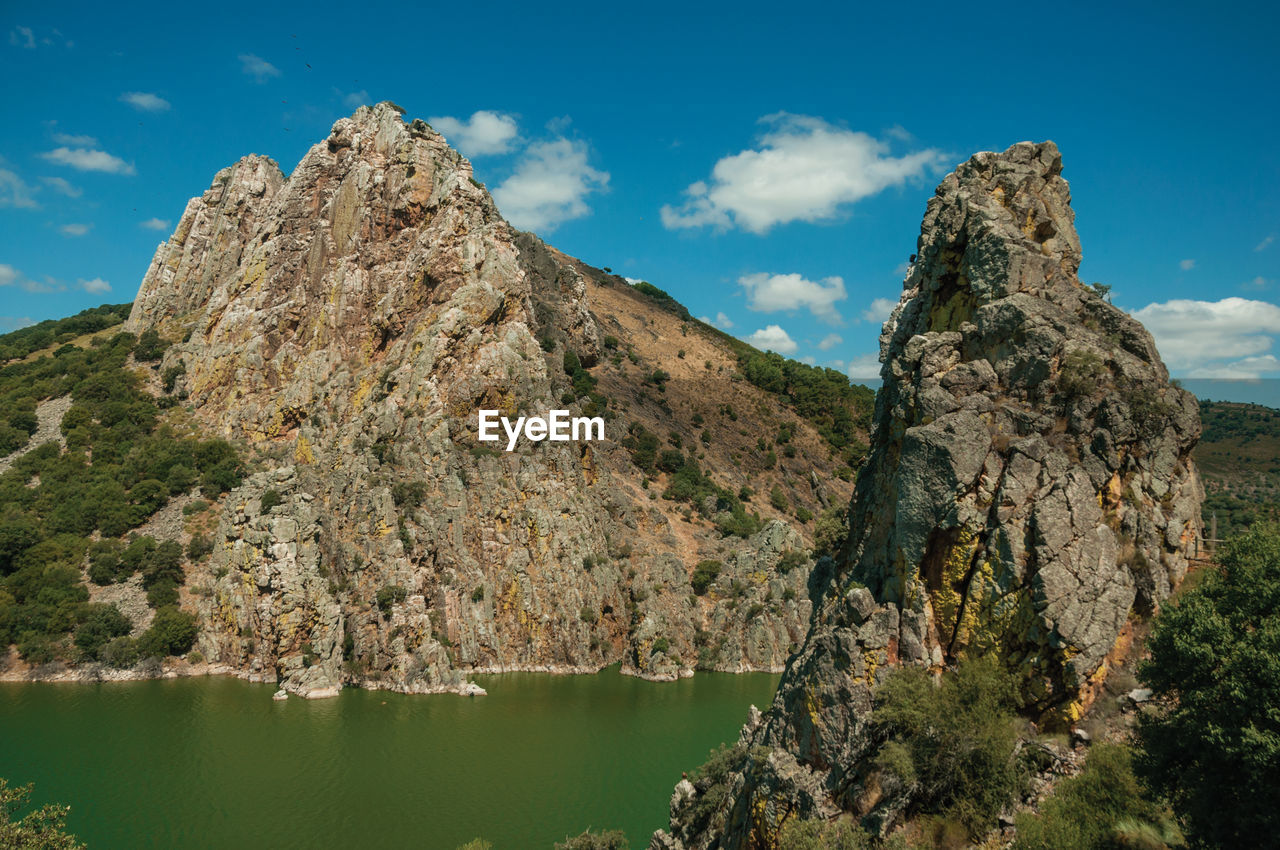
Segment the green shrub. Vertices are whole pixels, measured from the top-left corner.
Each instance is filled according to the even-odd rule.
[[[1110,374],[1102,359],[1094,352],[1081,349],[1070,352],[1062,359],[1058,379],[1058,389],[1069,402],[1086,397],[1095,392]]]
[[[170,344],[158,335],[154,327],[143,332],[139,337],[133,351],[135,359],[142,362],[153,362],[161,359]]]
[[[198,632],[195,616],[174,606],[167,606],[157,610],[151,625],[138,639],[138,649],[141,657],[158,657],[182,655],[191,649]]]
[[[714,560],[703,560],[697,564],[691,578],[691,584],[695,594],[702,596],[719,575],[723,568],[722,562]]]
[[[0,846],[9,850],[84,850],[84,846],[76,841],[73,835],[66,833],[66,819],[71,807],[51,804],[32,809],[29,799],[33,785],[13,787],[0,777]],[[18,812],[26,813],[19,819]]]
[[[875,845],[870,834],[845,820],[833,822],[814,820],[803,820],[789,819],[783,825],[778,838],[778,850],[871,850]]]
[[[471,597],[471,601],[474,603],[478,603],[483,601],[485,596],[485,590],[483,585],[478,585],[473,590]]]
[[[783,490],[779,486],[775,485],[772,489],[770,495],[770,502],[773,507],[780,511],[786,510],[789,505],[789,501]]]
[[[261,512],[264,513],[268,512],[273,508],[283,503],[283,498],[279,492],[273,489],[268,489],[261,495],[260,502]]]
[[[1014,757],[1018,734],[1013,713],[1014,691],[1011,679],[992,657],[963,662],[957,672],[943,674],[941,685],[936,687],[930,674],[919,666],[896,669],[878,689],[872,721],[887,740],[877,755],[881,763],[901,765],[904,772],[909,766],[910,776],[897,776],[902,783],[915,785],[910,811],[942,814],[963,824],[975,840],[993,826],[998,813],[1024,788],[1026,772]]]
[[[187,549],[187,556],[193,562],[198,562],[213,551],[214,547],[213,541],[209,536],[199,533],[192,536]]]
[[[378,590],[375,595],[376,606],[382,613],[384,617],[388,616],[393,605],[403,602],[407,597],[407,589],[399,585],[386,585]]]
[[[621,830],[612,830],[598,833],[587,831],[572,837],[568,837],[562,842],[557,842],[554,846],[555,850],[629,850],[629,841]]]
[[[132,622],[114,605],[98,605],[87,605],[88,610],[75,632],[75,644],[84,659],[92,661],[99,660],[102,648],[111,640],[129,634],[132,628]]]
[[[1091,747],[1083,771],[1076,776],[1061,780],[1036,812],[1019,814],[1016,825],[1017,835],[1012,850],[1109,850],[1113,848],[1138,846],[1151,848],[1184,846],[1169,812],[1150,800],[1149,792],[1134,776],[1131,751],[1122,745],[1099,743]],[[1158,843],[1135,844],[1125,840],[1127,836],[1143,830],[1157,837]]]
[[[1258,847],[1271,845],[1280,833],[1280,809],[1274,803],[1280,783],[1280,616],[1280,524],[1258,523],[1246,534],[1231,540],[1217,553],[1220,569],[1206,571],[1201,583],[1167,605],[1156,618],[1149,641],[1150,659],[1139,667],[1139,677],[1154,691],[1158,710],[1140,717],[1138,767],[1141,776],[1168,799],[1185,822],[1193,844],[1226,847]]]

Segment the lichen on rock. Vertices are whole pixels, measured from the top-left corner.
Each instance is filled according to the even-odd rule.
[[[868,726],[876,684],[893,665],[914,664],[938,670],[971,656],[996,654],[1016,677],[1024,710],[1049,723],[1074,718],[1131,614],[1153,611],[1182,580],[1199,527],[1202,486],[1190,456],[1200,430],[1196,400],[1171,381],[1150,336],[1139,323],[1078,280],[1080,250],[1059,150],[1048,143],[1020,143],[1001,153],[978,153],[944,179],[929,202],[902,296],[881,334],[882,377],[869,459],[860,472],[850,510],[850,535],[839,557],[821,564],[811,580],[814,615],[808,638],[787,668],[771,708],[746,736],[751,744],[771,748],[768,762],[743,771],[715,829],[690,830],[685,809],[673,805],[672,831],[655,835],[654,848],[770,847],[771,828],[785,817],[819,817],[844,809],[883,826],[892,822],[908,794],[870,794]]]

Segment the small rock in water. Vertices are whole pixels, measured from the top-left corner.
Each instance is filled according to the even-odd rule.
[[[272,699],[276,701],[280,701],[287,700],[289,694],[283,689],[279,689],[273,695]]]

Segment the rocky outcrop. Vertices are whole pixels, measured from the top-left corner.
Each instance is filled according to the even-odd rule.
[[[199,649],[213,663],[307,696],[329,695],[348,684],[420,692],[466,689],[469,672],[515,670],[592,671],[619,661],[627,672],[663,680],[689,674],[698,663],[718,669],[778,669],[801,639],[808,616],[806,539],[780,522],[750,539],[721,538],[710,524],[657,498],[619,441],[627,426],[611,417],[604,442],[521,442],[511,454],[476,441],[477,409],[498,409],[504,416],[566,408],[577,414],[596,401],[574,388],[563,364],[569,350],[588,368],[599,362],[603,338],[587,290],[615,285],[611,298],[638,299],[620,279],[613,285],[505,223],[467,162],[423,121],[404,122],[397,107],[384,103],[338,121],[286,179],[269,159],[252,156],[219,173],[209,190],[189,204],[174,235],[157,251],[128,323],[130,331],[154,328],[176,342],[164,357],[201,428],[239,442],[259,471],[227,498],[213,556],[191,578],[202,623]],[[723,584],[697,596],[689,580],[698,561],[712,558],[727,564]],[[671,414],[662,429],[696,444],[698,431],[669,404],[676,390],[649,407]],[[645,333],[663,348],[662,335],[688,330],[666,314],[642,318]],[[613,338],[618,376],[634,348]],[[707,352],[705,383],[719,383]],[[797,425],[797,441],[820,438]],[[707,647],[712,629],[728,641]]]
[[[1200,432],[1195,398],[1171,383],[1148,332],[1076,276],[1081,254],[1059,153],[1054,145],[1022,143],[1000,154],[978,153],[944,180],[929,203],[902,297],[881,335],[882,376],[870,456],[859,475],[851,508],[849,540],[837,559],[820,564],[810,582],[816,610],[807,640],[789,664],[770,711],[743,731],[752,754],[716,817],[691,822],[692,800],[673,805],[672,831],[655,836],[655,848],[770,847],[783,820],[853,811],[871,824],[889,825],[909,799],[909,789],[878,789],[866,755],[875,747],[868,725],[876,685],[894,665],[913,664],[939,669],[970,656],[996,654],[1016,676],[1025,710],[1050,723],[1075,719],[1134,613],[1149,613],[1179,584],[1197,534],[1202,489],[1190,455]]]

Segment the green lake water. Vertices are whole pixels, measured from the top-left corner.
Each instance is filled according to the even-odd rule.
[[[35,800],[72,805],[69,828],[91,848],[411,848],[450,850],[478,836],[498,849],[542,848],[588,827],[625,829],[634,850],[646,848],[651,831],[664,826],[673,785],[720,743],[735,741],[749,705],[768,706],[779,677],[765,674],[702,674],[674,683],[652,683],[625,676],[613,668],[591,677],[518,674],[476,677],[489,696],[415,696],[345,689],[335,700],[272,702],[275,687],[219,678],[95,684],[0,684],[0,775],[14,784],[36,783]]]

